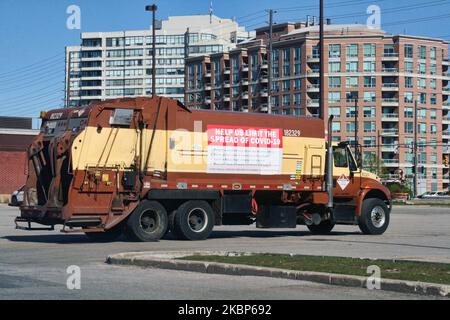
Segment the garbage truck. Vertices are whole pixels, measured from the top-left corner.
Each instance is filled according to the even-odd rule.
[[[95,241],[110,241],[122,235],[137,241],[156,241],[169,232],[179,239],[202,240],[209,237],[215,225],[249,225],[255,223],[257,228],[293,228],[304,224],[313,234],[328,234],[336,224],[357,225],[364,234],[383,234],[388,227],[391,208],[391,195],[375,174],[360,169],[347,142],[331,142],[331,118],[325,123],[324,119],[283,115],[207,110],[190,110],[177,100],[157,96],[116,99],[94,102],[85,107],[67,108],[41,112],[42,123],[40,132],[28,148],[28,172],[20,214],[15,220],[16,228],[27,230],[53,230],[55,225],[62,225],[61,232],[82,232]]]

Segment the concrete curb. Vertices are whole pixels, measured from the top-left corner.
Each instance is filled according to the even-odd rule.
[[[287,270],[283,269],[232,264],[212,262],[193,261],[185,260],[174,260],[177,258],[193,255],[222,255],[239,254],[249,255],[252,253],[233,253],[221,251],[219,252],[173,252],[161,253],[151,252],[121,253],[108,256],[106,263],[118,265],[130,265],[134,266],[186,271],[215,274],[246,276],[256,276],[280,278],[294,280],[300,280],[321,283],[331,285],[366,288],[367,277],[317,272]],[[380,279],[381,290],[415,294],[445,297],[450,297],[450,286],[431,283],[386,279]]]

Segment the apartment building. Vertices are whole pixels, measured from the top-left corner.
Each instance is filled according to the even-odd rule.
[[[152,81],[152,30],[108,32],[89,32],[81,34],[81,46],[66,47],[66,104],[70,106],[79,106],[86,105],[90,102],[112,98],[151,95]],[[162,21],[160,27],[156,32],[156,94],[174,98],[183,101],[184,97],[184,60],[186,56],[193,56],[227,51],[236,47],[236,43],[255,35],[247,32],[234,21],[227,19],[223,19],[213,15],[194,15],[192,16],[174,16]]]
[[[354,143],[356,129],[359,144],[363,145],[362,157],[366,167],[376,171],[376,159],[381,159],[381,172],[386,180],[396,180],[401,173],[412,186],[414,127],[417,120],[418,163],[418,192],[449,190],[449,169],[448,165],[450,130],[450,103],[448,43],[440,39],[403,35],[390,35],[381,30],[371,29],[364,25],[332,25],[329,20],[325,28],[325,103],[324,118],[334,114],[333,140]],[[185,102],[187,107],[248,112],[267,112],[269,95],[272,113],[301,116],[319,116],[319,26],[302,23],[283,23],[275,26],[272,59],[273,80],[270,95],[268,86],[267,27],[257,29],[255,38],[245,41],[227,53],[193,57],[186,60]]]

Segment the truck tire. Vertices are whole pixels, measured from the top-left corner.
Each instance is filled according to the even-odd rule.
[[[93,242],[112,242],[118,239],[123,233],[123,225],[121,222],[119,225],[115,226],[112,228],[103,232],[87,232],[85,233],[88,238]]]
[[[325,220],[327,221],[322,221],[320,224],[316,225],[307,225],[307,227],[312,234],[317,235],[322,235],[329,234],[334,227],[336,225],[329,220]]]
[[[389,224],[390,220],[390,212],[386,204],[380,199],[374,198],[370,198],[363,201],[362,209],[361,214],[358,221],[359,227],[363,234],[375,235],[379,235],[383,234],[386,230]]]
[[[206,201],[196,200],[191,200],[182,204],[175,212],[172,223],[172,231],[175,237],[182,240],[205,240],[210,234],[214,225],[214,212],[210,205]]]
[[[126,227],[126,235],[130,240],[143,242],[156,241],[162,238],[166,233],[168,226],[168,218],[166,210],[159,202],[144,200],[134,211],[127,220]]]

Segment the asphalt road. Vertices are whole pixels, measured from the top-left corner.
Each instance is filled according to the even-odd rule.
[[[329,236],[311,236],[302,225],[296,229],[268,230],[257,229],[253,226],[235,226],[217,227],[209,240],[196,242],[178,241],[169,238],[153,243],[135,243],[122,240],[112,243],[92,243],[82,234],[63,234],[58,231],[23,231],[14,229],[13,219],[18,213],[18,209],[0,205],[0,299],[222,299],[424,299],[423,296],[402,294],[383,291],[325,285],[307,282],[269,278],[198,274],[196,273],[132,267],[111,266],[104,263],[107,254],[132,251],[205,250],[225,250],[334,255],[376,258],[399,258],[450,262],[450,208],[428,207],[395,207],[391,217],[391,226],[383,236],[366,236],[361,234],[356,226],[338,226]],[[78,265],[81,271],[81,290],[69,290],[66,285],[67,275],[66,270],[69,265]]]

